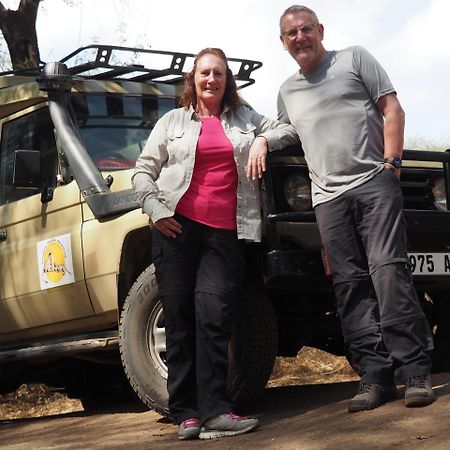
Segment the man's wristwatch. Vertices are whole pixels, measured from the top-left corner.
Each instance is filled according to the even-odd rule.
[[[402,162],[401,158],[397,157],[390,157],[384,159],[384,163],[387,163],[391,165],[397,169],[401,168],[402,164]]]

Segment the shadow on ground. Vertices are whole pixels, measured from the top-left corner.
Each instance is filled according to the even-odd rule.
[[[135,450],[148,449],[275,449],[279,450],[326,449],[407,449],[411,448],[430,449],[447,449],[450,441],[450,374],[433,374],[433,385],[438,398],[434,404],[425,408],[405,408],[402,398],[371,411],[349,415],[346,410],[346,402],[354,393],[357,387],[357,381],[328,384],[273,387],[266,389],[257,414],[261,421],[261,428],[254,433],[208,442],[193,441],[180,443],[176,438],[176,428],[154,412],[137,408],[135,403],[128,403],[112,410],[100,410],[94,413],[74,413],[26,420],[22,419],[0,423],[0,447],[4,450],[29,450],[31,443],[34,450],[56,448],[63,450],[86,448],[90,450],[131,448]]]

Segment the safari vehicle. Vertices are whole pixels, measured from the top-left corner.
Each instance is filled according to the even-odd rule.
[[[164,320],[151,259],[151,231],[148,218],[135,201],[130,181],[135,162],[157,120],[166,112],[176,107],[183,74],[192,67],[194,55],[181,53],[107,46],[90,46],[78,50],[56,63],[50,63],[40,68],[1,74],[0,86],[0,391],[12,389],[30,374],[49,369],[49,362],[59,370],[52,377],[75,395],[88,388],[92,394],[108,381],[108,371],[93,368],[92,362],[107,364],[122,361],[124,370],[137,394],[147,404],[165,415],[167,408]],[[267,383],[276,353],[276,327],[270,302],[256,276],[251,274],[231,347],[230,386],[236,404],[246,403]],[[230,64],[240,88],[253,83],[252,72],[261,66],[260,62],[230,58]],[[85,361],[91,370],[83,374],[72,365],[73,358]]]
[[[192,67],[192,54],[107,46],[90,46],[79,49],[58,62],[25,71],[5,73],[0,78],[0,391],[12,389],[31,373],[56,366],[58,382],[83,396],[82,384],[94,394],[109,378],[97,367],[114,367],[119,362],[138,397],[147,405],[167,415],[164,318],[151,258],[151,227],[135,200],[130,182],[133,167],[155,122],[176,105],[183,74]],[[230,347],[229,387],[235,404],[249,406],[269,379],[276,355],[295,355],[304,344],[339,354],[345,354],[328,273],[321,255],[321,244],[311,204],[310,184],[301,146],[272,153],[268,159],[268,169],[262,181],[264,242],[248,245],[246,281]],[[401,170],[411,254],[416,284],[436,334],[436,367],[448,368],[449,320],[450,241],[447,205],[450,155],[444,152],[404,151],[411,165]],[[230,58],[230,65],[241,88],[253,83],[252,72],[262,66],[261,62]],[[71,361],[89,362],[89,370],[82,374],[71,369]]]

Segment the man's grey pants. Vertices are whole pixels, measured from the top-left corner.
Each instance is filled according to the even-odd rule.
[[[404,382],[412,376],[429,374],[431,367],[430,355],[433,348],[433,341],[430,329],[413,286],[407,255],[406,229],[402,211],[402,196],[400,186],[393,170],[385,169],[362,185],[345,192],[337,198],[317,206],[315,210],[323,244],[327,254],[333,275],[333,283],[344,339],[348,345],[351,360],[357,367],[363,383],[392,383],[395,370],[398,378]]]

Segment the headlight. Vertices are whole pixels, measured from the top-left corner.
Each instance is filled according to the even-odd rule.
[[[436,207],[440,210],[447,211],[447,204],[445,186],[445,182],[444,178],[438,178],[434,180],[434,185],[432,189],[432,190],[434,197],[434,203]]]
[[[307,211],[312,209],[311,190],[311,186],[310,182],[308,178],[302,175],[296,174],[289,175],[284,184],[284,192],[285,198],[290,207],[295,211]]]

